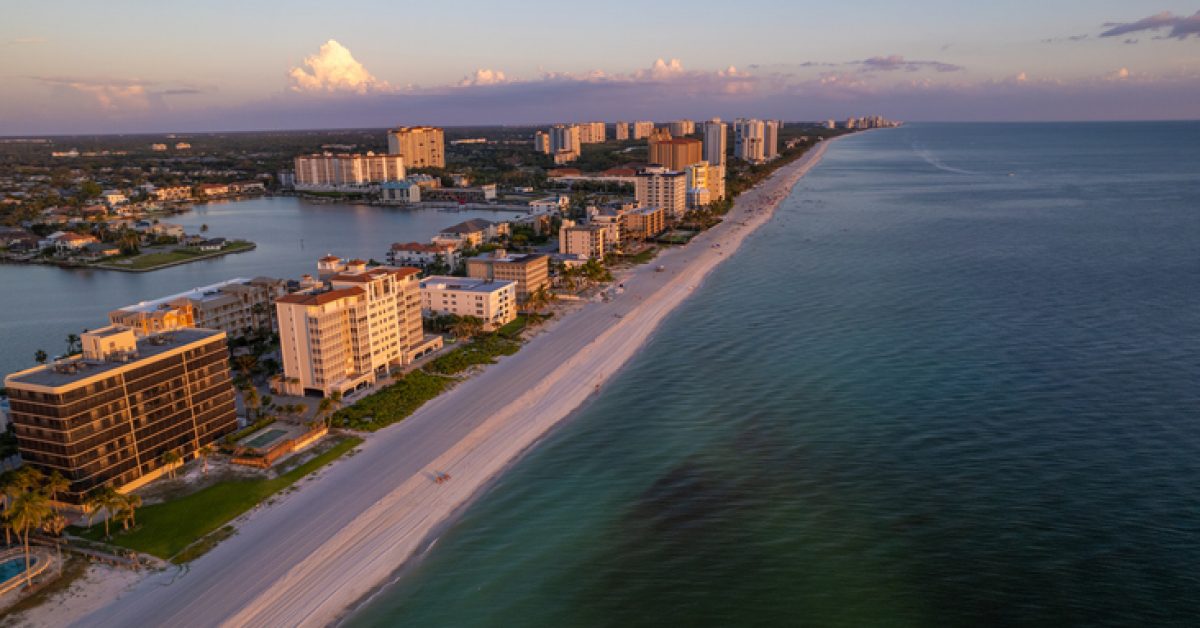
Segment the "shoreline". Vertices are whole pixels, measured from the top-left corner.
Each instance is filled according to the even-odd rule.
[[[322,625],[342,621],[416,564],[446,528],[514,464],[590,398],[643,347],[662,321],[696,290],[709,273],[770,217],[801,177],[819,162],[831,140],[826,140],[741,195],[721,224],[697,236],[690,244],[665,251],[652,263],[636,267],[623,274],[624,292],[606,303],[590,302],[535,335],[522,350],[426,404],[405,421],[376,433],[361,446],[359,453],[312,478],[303,489],[268,508],[255,509],[241,519],[238,533],[186,568],[183,574],[168,572],[150,575],[95,614],[76,619],[83,625],[168,624],[191,625],[218,615],[226,625]],[[437,470],[453,473],[453,481],[439,486],[430,479]]]

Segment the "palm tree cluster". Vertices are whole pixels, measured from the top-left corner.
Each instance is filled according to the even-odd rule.
[[[59,536],[67,526],[67,519],[61,512],[58,496],[69,489],[70,482],[56,470],[47,475],[37,469],[25,466],[5,474],[0,484],[0,496],[3,502],[3,515],[6,543],[11,545],[13,533],[24,547],[26,586],[32,586],[30,535],[40,529]]]

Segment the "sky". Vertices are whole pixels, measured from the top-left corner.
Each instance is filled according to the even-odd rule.
[[[806,121],[874,114],[907,121],[1020,121],[1200,119],[1200,0],[1006,0],[1002,2],[923,0],[676,2],[572,2],[452,0],[421,2],[358,0],[349,3],[251,0],[206,2],[5,0],[0,8],[0,135],[225,131],[272,129],[376,127],[411,124],[535,124],[591,120],[764,117]]]

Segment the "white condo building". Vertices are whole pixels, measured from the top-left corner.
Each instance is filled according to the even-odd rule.
[[[737,119],[734,124],[734,132],[735,138],[734,155],[739,159],[753,163],[760,163],[765,161],[765,148],[764,143],[765,125],[761,120],[753,119]]]
[[[615,125],[615,139],[619,141],[630,140],[630,126],[628,122],[617,122]]]
[[[652,121],[637,121],[633,123],[633,134],[631,139],[637,140],[647,138],[653,133],[655,126]]]
[[[782,125],[781,121],[775,120],[767,120],[764,123],[763,145],[764,149],[764,159],[769,160],[775,159],[778,155],[779,137],[779,131]]]
[[[385,182],[404,180],[405,176],[404,159],[398,155],[382,155],[369,152],[365,154],[335,154],[329,153],[299,156],[294,159],[295,177],[294,185],[296,189],[310,189],[314,190],[348,188],[357,188]]]
[[[482,320],[484,331],[492,331],[516,319],[517,311],[516,281],[494,280],[466,277],[432,276],[420,280],[421,307],[425,315],[445,315],[470,316]]]

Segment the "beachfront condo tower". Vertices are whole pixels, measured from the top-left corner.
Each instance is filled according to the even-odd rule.
[[[70,487],[60,499],[77,505],[103,486],[124,490],[138,487],[170,469],[168,452],[173,452],[182,461],[195,456],[199,449],[238,429],[225,332],[215,330],[187,328],[139,338],[130,327],[112,326],[81,334],[82,353],[10,375],[4,380],[11,402],[11,417],[23,461],[45,471],[58,471],[70,481]]]

